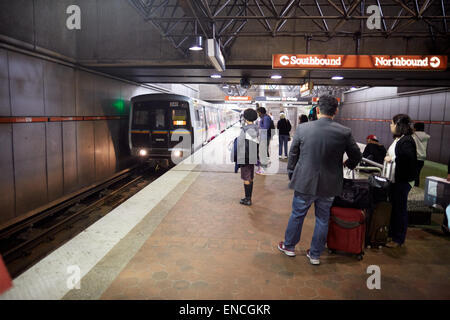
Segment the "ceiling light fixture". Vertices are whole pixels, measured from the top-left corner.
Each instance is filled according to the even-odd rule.
[[[273,75],[272,74],[271,79],[276,79],[277,80],[282,78],[282,76],[280,75]]]
[[[342,80],[345,78],[342,76],[334,76],[330,79],[335,80]]]
[[[222,78],[221,77],[221,75],[219,74],[213,74],[209,77],[216,79]]]
[[[194,51],[198,51],[203,50],[202,44],[203,45],[202,37],[200,36],[196,36],[195,39],[195,43],[188,49]]]

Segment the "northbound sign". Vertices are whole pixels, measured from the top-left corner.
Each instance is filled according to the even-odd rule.
[[[272,69],[369,69],[392,70],[447,70],[447,56],[439,55],[416,56],[396,55],[392,56],[386,55],[309,55],[273,54]]]

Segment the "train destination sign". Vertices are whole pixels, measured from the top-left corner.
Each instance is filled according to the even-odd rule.
[[[225,101],[241,102],[252,101],[252,97],[248,96],[226,96],[225,99]]]
[[[272,69],[366,69],[395,70],[446,70],[448,57],[443,55],[352,55],[311,55],[299,54],[295,55],[291,54],[273,54]]]

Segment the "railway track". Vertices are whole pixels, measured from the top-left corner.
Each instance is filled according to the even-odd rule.
[[[83,193],[71,199],[42,212],[22,222],[0,231],[0,252],[13,279],[18,276],[36,263],[71,239],[107,214],[116,207],[128,199],[167,171],[166,170],[142,165],[126,170],[120,175],[104,183],[97,185]]]

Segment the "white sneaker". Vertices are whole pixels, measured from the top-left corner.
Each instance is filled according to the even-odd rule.
[[[308,249],[306,252],[306,256],[308,257],[311,264],[314,265],[320,265],[320,261],[319,259],[315,259],[311,258],[310,254],[310,250]]]

